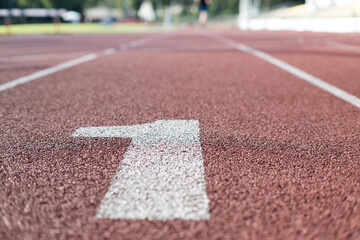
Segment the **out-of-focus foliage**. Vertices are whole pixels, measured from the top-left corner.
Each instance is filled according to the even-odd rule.
[[[22,8],[64,8],[69,10],[73,10],[81,12],[86,8],[91,7],[100,6],[107,6],[117,8],[127,9],[132,8],[130,9],[138,10],[141,4],[144,0],[0,0],[0,8],[15,8],[13,7]],[[239,0],[213,0],[210,8],[210,12],[212,15],[225,14],[236,14],[238,11]],[[150,0],[156,8],[161,8],[168,5],[173,4],[180,4],[184,5],[185,10],[190,8],[194,4],[194,0]],[[270,8],[275,5],[282,3],[290,2],[295,3],[304,3],[306,0],[261,0],[261,8],[266,9]]]
[[[224,14],[234,14],[238,12],[238,10],[239,0],[213,0],[210,9],[210,13],[211,15]]]

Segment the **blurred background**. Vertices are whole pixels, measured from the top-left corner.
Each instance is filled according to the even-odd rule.
[[[0,0],[0,34],[53,33],[70,33],[147,31],[158,30],[160,26],[174,29],[186,25],[193,25],[197,24],[198,7],[194,0],[71,0]],[[306,21],[312,21],[313,25],[317,25],[316,21],[320,19],[322,25],[333,25],[334,18],[352,20],[352,31],[356,31],[359,27],[360,7],[360,0],[212,0],[209,10],[209,25],[217,25],[236,26],[244,29],[259,30],[263,29],[274,30],[308,30],[302,25],[307,25]],[[339,28],[345,27],[349,24],[345,22]]]

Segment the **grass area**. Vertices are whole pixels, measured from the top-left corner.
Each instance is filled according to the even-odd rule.
[[[133,33],[156,32],[162,31],[166,30],[163,27],[155,25],[151,25],[143,23],[119,23],[107,26],[103,24],[99,23],[84,23],[74,24],[62,23],[57,26],[53,24],[15,24],[10,27],[2,25],[0,27],[0,35],[8,34],[9,30],[13,35],[22,34],[53,34],[57,33],[66,34],[71,34],[94,33]]]

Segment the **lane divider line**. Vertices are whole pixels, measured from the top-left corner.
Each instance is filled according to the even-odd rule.
[[[40,54],[28,55],[16,56],[0,57],[0,62],[18,62],[44,60],[52,59],[56,59],[69,57],[78,57],[82,55],[89,54],[89,52],[85,52],[84,51],[80,52],[64,52],[60,53]]]
[[[110,48],[103,50],[100,54],[94,53],[89,54],[60,64],[50,67],[20,78],[11,81],[0,85],[0,92],[10,89],[15,87],[32,81],[49,75],[71,67],[96,59],[100,56],[105,55],[105,56],[114,54],[117,50],[114,48]],[[167,33],[166,35],[145,37],[137,40],[132,41],[129,43],[122,44],[119,46],[120,50],[126,50],[132,47],[132,48],[137,47],[162,38],[170,36]]]
[[[109,48],[103,51],[104,56],[105,55],[111,55],[115,53],[116,51],[116,49],[114,48]]]
[[[117,48],[121,51],[125,51],[128,50],[132,48],[140,47],[141,46],[157,40],[158,40],[171,36],[172,34],[161,35],[151,36],[136,40],[130,42],[128,43],[122,44]]]
[[[40,71],[34,73],[14,80],[1,85],[0,86],[0,92],[4,91],[8,89],[16,87],[16,86],[24,84],[37,79],[60,71],[80,64],[86,62],[96,59],[98,55],[94,53],[93,53],[66,62],[50,67]]]
[[[279,59],[269,55],[261,51],[252,48],[248,46],[222,36],[217,35],[213,34],[206,34],[208,37],[223,43],[240,51],[250,54],[259,58],[287,72],[305,81],[316,86],[325,91],[353,105],[358,108],[360,108],[360,99],[357,97],[335,86],[328,83],[323,80],[301,70]]]
[[[329,46],[335,48],[348,50],[353,51],[360,51],[360,46],[356,46],[347,44],[341,43],[330,41],[328,41],[327,44]]]

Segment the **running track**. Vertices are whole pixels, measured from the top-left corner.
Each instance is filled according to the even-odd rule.
[[[342,90],[359,100],[360,94],[360,34],[328,34],[281,32],[243,32],[236,29],[211,29],[205,32],[194,29],[187,29],[177,33],[130,35],[104,35],[14,36],[0,38],[0,87],[14,80],[89,54],[95,58],[0,92],[0,239],[360,239],[360,112],[358,107],[254,55],[236,49],[235,43],[240,43],[289,64]],[[208,213],[196,220],[186,219],[155,220],[143,219],[113,219],[96,217],[99,207],[132,143],[130,138],[73,137],[74,132],[81,127],[141,125],[159,120],[196,120],[199,124]],[[192,179],[190,172],[181,179]],[[146,140],[152,141],[154,136],[146,135]]]

